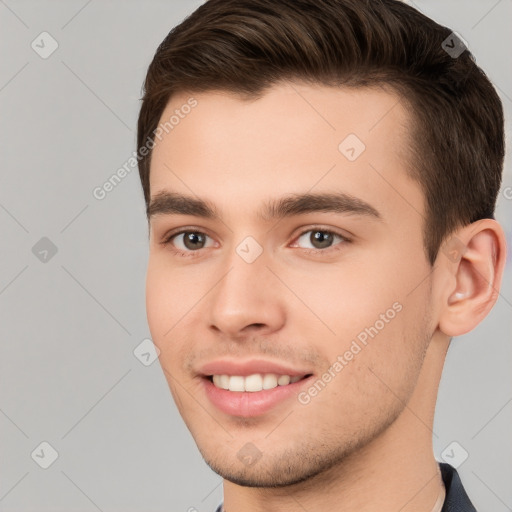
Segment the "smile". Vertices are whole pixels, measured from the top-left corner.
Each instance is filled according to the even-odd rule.
[[[258,392],[263,390],[267,390],[275,388],[279,386],[285,386],[300,381],[305,376],[293,375],[295,376],[285,375],[280,375],[272,373],[260,374],[262,373],[256,373],[248,376],[230,375],[225,374],[219,375],[213,375],[210,377],[215,387],[234,392]]]
[[[219,411],[230,416],[247,418],[261,416],[280,406],[285,407],[289,404],[295,404],[297,395],[314,379],[312,374],[290,376],[285,374],[263,373],[256,373],[245,376],[222,374],[209,375],[202,378],[204,392],[212,405]]]

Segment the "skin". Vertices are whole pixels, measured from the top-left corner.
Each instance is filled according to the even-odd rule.
[[[227,512],[329,510],[387,511],[430,511],[443,487],[432,447],[432,430],[437,390],[450,337],[467,333],[484,318],[496,300],[506,257],[503,229],[493,220],[480,220],[453,233],[463,250],[454,259],[441,250],[433,268],[426,259],[422,236],[425,212],[422,188],[407,175],[410,117],[395,95],[382,89],[341,89],[285,82],[273,86],[261,98],[247,101],[227,92],[207,92],[193,95],[199,104],[153,148],[150,178],[151,197],[165,190],[207,200],[219,210],[219,220],[180,214],[155,214],[150,221],[150,250],[147,277],[147,313],[150,330],[173,397],[206,462],[224,478],[224,505]],[[198,371],[199,365],[223,357],[232,359],[258,357],[305,369],[319,377],[343,354],[362,330],[370,327],[397,301],[403,308],[306,406],[291,398],[258,417],[242,418],[221,413],[206,397]],[[295,193],[345,192],[370,204],[382,217],[350,213],[316,212],[269,220],[257,216],[265,202]],[[366,150],[352,163],[338,149],[339,143],[352,132],[366,144]],[[191,249],[183,245],[183,235],[162,243],[167,234],[183,229],[207,234],[205,246]],[[253,263],[246,263],[235,250],[248,235],[254,238],[264,251]],[[334,237],[331,246],[312,253],[311,231],[322,229],[343,235],[350,241]],[[236,454],[249,442],[262,454],[254,466],[245,465]],[[161,118],[168,119],[192,94],[174,95]]]

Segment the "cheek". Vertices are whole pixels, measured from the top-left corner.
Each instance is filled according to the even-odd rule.
[[[331,365],[341,356],[344,367],[337,380],[346,390],[355,385],[352,396],[359,396],[367,390],[375,389],[378,394],[387,393],[385,384],[378,382],[379,377],[394,390],[408,388],[420,370],[423,352],[428,334],[429,280],[424,278],[430,269],[421,263],[411,262],[406,265],[392,256],[381,253],[379,260],[369,262],[362,259],[344,262],[343,267],[335,265],[319,267],[313,272],[304,272],[301,277],[288,274],[289,282],[295,282],[294,291],[310,309],[307,313],[302,305],[296,310],[295,321],[301,325],[301,332],[305,332],[310,344],[323,354]]]
[[[200,272],[188,272],[176,266],[171,267],[165,257],[160,255],[150,255],[148,263],[146,278],[146,310],[149,327],[156,343],[171,335],[175,326],[196,304],[205,290],[200,278]]]
[[[361,337],[347,335],[345,339],[340,339],[335,348],[329,347],[331,366],[331,373],[335,372],[335,376],[326,386],[326,391],[319,392],[315,407],[329,418],[326,422],[339,423],[340,431],[347,427],[363,432],[384,421],[394,419],[408,402],[414,390],[421,369],[424,340],[421,321],[417,321],[412,329],[407,329],[408,315],[405,307],[380,330],[361,330],[359,334],[364,334],[364,344]],[[329,375],[324,374],[321,379],[329,379]],[[334,367],[336,360],[341,366]]]
[[[146,308],[147,320],[152,340],[161,352],[159,358],[162,366],[173,375],[181,375],[183,371],[183,362],[190,353],[193,343],[191,334],[197,330],[198,322],[205,301],[201,301],[212,285],[205,277],[205,270],[201,271],[193,267],[186,268],[170,265],[165,255],[150,255],[148,263],[146,278]]]
[[[179,321],[186,313],[184,306],[188,301],[184,300],[180,291],[182,284],[179,280],[179,273],[172,271],[156,257],[150,258],[146,278],[146,308],[147,320],[152,339],[160,351],[159,358],[162,366],[173,373],[173,364],[175,360],[173,356],[180,347],[176,336],[181,326]]]
[[[316,329],[318,333],[327,334],[331,340],[338,343],[338,348],[342,347],[345,340],[355,337],[358,333],[380,321],[380,316],[389,310],[389,318],[397,315],[392,305],[403,300],[402,286],[393,273],[374,264],[366,264],[361,261],[344,261],[343,264],[319,265],[315,268],[295,270],[286,270],[284,280],[293,284],[293,291],[296,297],[288,296],[289,305],[296,303],[294,309],[297,313],[295,320],[302,324],[306,322]]]

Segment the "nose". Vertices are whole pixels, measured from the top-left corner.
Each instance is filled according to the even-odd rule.
[[[231,339],[241,339],[247,336],[256,334],[265,335],[279,330],[285,324],[285,306],[282,300],[282,291],[276,278],[267,266],[267,259],[262,255],[255,262],[247,263],[235,253],[229,264],[229,270],[214,289],[210,295],[208,304],[210,329],[222,334]]]

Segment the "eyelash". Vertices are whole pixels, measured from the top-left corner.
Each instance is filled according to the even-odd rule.
[[[333,235],[340,238],[342,240],[336,244],[325,249],[315,249],[301,248],[307,254],[332,253],[332,251],[341,250],[340,245],[344,245],[352,241],[344,235],[335,231],[329,229],[325,229],[320,226],[313,226],[308,229],[303,231],[293,239],[298,240],[305,234],[309,232],[314,232],[316,231]],[[172,239],[184,233],[197,233],[208,237],[207,234],[197,229],[192,227],[168,234],[164,238],[160,243],[162,246],[170,246],[173,253],[181,257],[198,257],[201,250],[191,251],[185,251],[175,248],[172,244]]]

